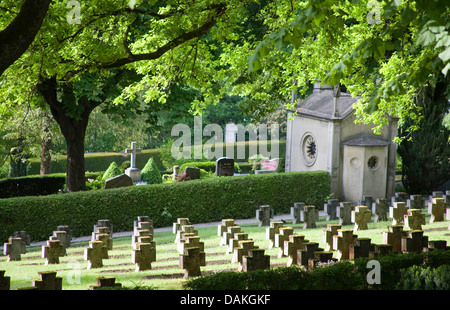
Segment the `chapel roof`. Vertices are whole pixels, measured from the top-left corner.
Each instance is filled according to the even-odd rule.
[[[359,137],[343,142],[344,145],[353,146],[385,146],[391,144],[387,141],[383,140],[370,136],[359,136]]]
[[[308,97],[297,105],[296,111],[300,114],[312,116],[325,119],[343,119],[351,114],[354,110],[352,106],[360,98],[356,97],[352,97],[349,93],[341,92],[338,98],[338,109],[339,115],[334,117],[334,95],[332,89],[322,89],[320,90],[316,90]]]

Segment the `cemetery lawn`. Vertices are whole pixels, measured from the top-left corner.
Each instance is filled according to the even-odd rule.
[[[170,231],[155,232],[154,237],[156,244],[156,262],[152,262],[152,270],[136,272],[135,265],[131,261],[131,237],[113,238],[113,249],[108,252],[110,259],[103,259],[103,268],[87,269],[87,263],[84,259],[84,249],[88,246],[88,242],[72,242],[71,247],[67,249],[67,256],[60,258],[60,264],[45,265],[45,259],[41,257],[41,246],[27,246],[27,254],[22,254],[22,260],[7,262],[7,256],[0,256],[0,270],[5,270],[5,276],[11,277],[11,290],[31,286],[32,279],[38,279],[38,272],[45,271],[56,271],[58,277],[62,277],[63,285],[63,290],[88,290],[90,285],[95,285],[96,277],[111,276],[116,277],[116,283],[121,283],[124,288],[131,289],[176,290],[182,289],[184,271],[179,266],[179,256],[174,241],[176,236]],[[205,244],[206,266],[201,267],[202,275],[222,271],[237,271],[238,263],[231,263],[232,254],[226,254],[226,246],[220,246],[220,238],[217,234],[217,224],[204,227],[195,227],[201,240]],[[258,227],[256,223],[239,225],[242,231],[248,233],[249,238],[254,240],[255,245],[266,250],[266,254],[271,256],[271,268],[286,266],[287,257],[278,258],[278,248],[269,249],[269,242],[266,238],[266,227]],[[293,224],[290,216],[286,215],[287,226],[294,227],[294,233],[305,235],[305,239],[319,243],[321,247],[325,247],[323,232],[326,228],[326,224],[337,224],[338,220],[330,221],[325,221],[325,217],[321,217],[316,229],[303,229],[301,224]],[[449,221],[439,222],[429,224],[429,214],[426,218],[427,225],[423,225],[424,235],[429,237],[429,240],[446,240],[450,245],[450,238]],[[386,230],[391,221],[368,223],[368,230],[356,231],[357,236],[371,238],[372,243],[382,244],[382,232]],[[352,224],[341,228],[353,228]]]

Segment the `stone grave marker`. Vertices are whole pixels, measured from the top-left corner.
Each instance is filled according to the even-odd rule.
[[[173,234],[177,234],[178,231],[182,229],[180,228],[184,225],[191,225],[189,218],[177,218],[177,222],[173,223]]]
[[[289,236],[293,234],[295,230],[291,227],[280,227],[278,233],[275,233],[274,242],[274,247],[278,247],[279,249],[278,258],[285,257],[284,249],[285,241],[289,241]]]
[[[408,214],[407,213],[407,209],[406,204],[405,202],[394,202],[392,206],[389,209],[389,217],[392,218],[392,225],[396,225],[403,224],[404,219],[404,215]]]
[[[233,238],[228,239],[228,243],[227,247],[226,254],[233,253],[236,246],[237,248],[238,246],[238,242],[244,240],[250,240],[252,239],[248,239],[248,233],[242,232],[237,232],[239,233],[235,233]]]
[[[205,252],[201,252],[198,247],[185,248],[185,252],[179,256],[180,262],[180,268],[184,270],[184,278],[196,276],[200,276],[201,274],[200,266],[206,266],[205,256]]]
[[[270,226],[266,228],[266,239],[270,240],[269,241],[269,249],[273,248],[275,244],[275,234],[277,234],[279,233],[279,229],[284,226],[284,223],[280,221],[273,221],[275,222],[270,222]]]
[[[374,216],[374,222],[388,221],[389,205],[387,199],[381,198],[377,198],[375,202],[373,202],[371,207],[372,209],[372,213]]]
[[[369,206],[371,207],[373,202],[374,202],[374,200],[372,196],[363,196],[361,200],[360,199],[360,204],[358,205]]]
[[[388,244],[392,246],[392,251],[395,252],[401,252],[401,248],[402,238],[405,234],[403,230],[403,226],[401,225],[389,225],[388,227],[388,231],[384,231],[382,232],[383,240],[383,244]]]
[[[351,202],[340,202],[340,204],[337,208],[337,210],[336,212],[339,219],[339,225],[348,225],[352,224],[351,219],[351,212],[353,211],[353,207]]]
[[[349,259],[352,260],[362,257],[371,257],[373,252],[375,251],[375,247],[374,246],[371,242],[371,238],[356,238],[354,242],[354,244],[351,244],[349,250]]]
[[[93,228],[93,232],[96,232],[98,227],[106,227],[108,228],[108,232],[112,237],[113,231],[113,224],[107,219],[101,219],[97,221],[97,225],[96,223]]]
[[[125,170],[125,174],[131,178],[132,182],[140,182],[141,180],[141,171],[140,169],[136,167],[136,155],[142,151],[141,149],[136,147],[136,142],[132,142],[131,144],[131,148],[129,150],[128,147],[125,151],[126,153],[131,154],[130,159],[130,167]]]
[[[64,256],[67,255],[66,250],[66,246],[64,245],[69,244],[70,247],[70,241],[67,235],[67,232],[65,231],[53,231],[53,235],[48,239],[53,240],[59,240],[61,244],[64,249]]]
[[[309,241],[305,239],[305,236],[300,234],[293,234],[289,236],[289,240],[285,241],[284,250],[284,251],[285,256],[288,256],[287,266],[289,267],[289,266],[298,264],[297,255],[298,251],[303,249],[303,244],[309,242]]]
[[[120,283],[115,283],[116,279],[115,277],[107,276],[103,276],[105,277],[100,277],[96,278],[96,285],[91,285],[89,288],[89,290],[96,290],[104,288],[115,288],[120,287],[123,285]]]
[[[446,220],[449,221],[450,221],[450,207],[448,208],[446,208]]]
[[[316,228],[316,223],[319,219],[319,212],[320,211],[316,210],[315,206],[309,205],[304,207],[304,211],[301,212],[301,219],[303,223],[303,229],[314,228]]]
[[[423,235],[424,232],[421,230],[412,230],[406,232],[406,236],[403,236],[401,240],[401,251],[405,253],[412,253],[410,252],[420,253],[424,251],[424,249],[427,249],[428,243],[428,237]]]
[[[269,255],[265,255],[265,249],[261,249],[257,248],[259,249],[253,249],[249,250],[248,255],[244,255],[242,258],[242,262],[243,263],[239,264],[238,271],[249,272],[247,271],[259,270],[270,269],[270,257]]]
[[[112,250],[113,244],[112,234],[109,233],[109,228],[107,227],[97,227],[96,232],[93,233],[92,237],[92,241],[99,240],[97,241],[102,241],[104,245],[108,250]],[[103,257],[106,258],[108,257]]]
[[[424,208],[424,201],[422,197],[422,195],[410,195],[410,197],[411,198],[407,199],[407,207],[411,209],[420,209]]]
[[[432,215],[431,216],[429,222],[430,223],[439,222],[444,221],[444,215],[445,211],[444,198],[432,198],[432,201],[428,203],[428,213]]]
[[[232,263],[242,263],[242,259],[244,255],[248,255],[250,250],[253,249],[257,249],[258,247],[254,245],[254,241],[252,240],[242,240],[238,241],[238,246],[234,248],[233,255],[231,262]]]
[[[62,290],[62,278],[56,276],[57,272],[53,271],[45,271],[41,272],[38,272],[39,278],[40,279],[33,279],[32,282],[32,286],[36,287],[39,290]]]
[[[133,180],[128,175],[124,174],[120,174],[120,175],[110,178],[105,181],[105,184],[104,189],[108,189],[124,187],[131,186],[133,185]]]
[[[326,221],[334,220],[337,219],[336,208],[338,207],[339,203],[340,202],[336,199],[329,199],[325,205],[324,203],[324,210],[327,214]]]
[[[0,270],[0,290],[10,290],[10,278],[9,276],[5,276],[5,270]]]
[[[315,251],[313,255],[313,257],[308,259],[308,271],[312,271],[316,268],[318,264],[323,263],[325,263],[334,262],[338,260],[333,258],[333,252],[331,251]]]
[[[356,206],[354,211],[352,211],[351,216],[351,222],[355,224],[354,229],[355,231],[360,230],[367,230],[368,228],[367,224],[371,219],[371,212],[367,206]]]
[[[236,233],[242,232],[241,231],[241,227],[237,225],[233,226],[231,226],[227,227],[227,231],[223,233],[220,244],[221,246],[223,245],[228,246],[230,239],[233,239]]]
[[[132,248],[134,249],[136,245],[136,243],[140,242],[141,241],[138,241],[144,237],[149,237],[152,242],[153,242],[153,236],[148,229],[142,229],[141,230],[137,230],[136,233],[133,234],[132,239]]]
[[[293,219],[292,223],[294,224],[301,223],[300,216],[301,218],[300,212],[304,210],[305,203],[301,202],[296,202],[298,203],[294,203],[294,206],[290,208],[290,213],[293,218]]]
[[[151,263],[155,260],[156,254],[156,250],[155,246],[151,243],[145,243],[137,242],[134,249],[132,249],[132,263],[136,264],[136,272],[148,270],[152,269]]]
[[[181,243],[180,242],[181,239],[182,241],[185,237],[185,234],[189,234],[198,235],[198,231],[195,229],[194,225],[182,225],[180,230],[178,230],[176,235],[175,242],[177,244]]]
[[[355,240],[357,237],[357,235],[354,235],[352,229],[339,229],[338,234],[333,236],[333,250],[334,250],[338,251],[336,255],[338,260],[344,260],[349,259],[349,252],[350,246],[354,244]]]
[[[8,255],[7,261],[20,261],[21,259],[21,254],[25,254],[26,252],[26,245],[22,238],[18,237],[10,237],[8,243],[4,243],[4,255]]]
[[[193,236],[186,236],[183,241],[182,243],[180,239],[180,242],[177,248],[180,255],[184,253],[186,248],[191,247],[198,247],[200,251],[200,252],[204,252],[204,242],[201,242],[199,236],[191,235]]]
[[[139,230],[141,229],[145,229],[149,230],[152,235],[154,233],[153,220],[148,216],[138,216],[136,220],[133,223],[133,232],[135,233]]]
[[[408,194],[404,192],[396,192],[392,198],[391,196],[391,205],[394,205],[395,202],[404,202],[406,205],[406,202],[408,198]]]
[[[45,258],[45,265],[52,264],[59,264],[59,257],[61,257],[65,256],[66,252],[65,248],[62,244],[60,240],[47,240],[47,244],[46,245],[42,245],[42,257]]]
[[[449,250],[449,248],[447,246],[447,241],[445,240],[431,240],[433,241],[428,241],[428,250],[430,251],[438,249],[441,250]]]
[[[66,232],[64,239],[65,240],[60,239],[62,243],[66,249],[70,247],[73,234],[72,230],[70,229],[68,225],[58,225],[56,231],[62,231]]]
[[[422,230],[422,225],[425,225],[425,214],[423,214],[421,209],[409,209],[408,208],[407,213],[404,217],[404,223],[405,227],[410,229],[413,230]]]
[[[189,167],[185,167],[184,173],[187,175],[185,176],[191,180],[200,179],[200,168],[196,167],[187,166]]]
[[[220,237],[222,237],[224,232],[226,232],[228,227],[235,226],[235,224],[234,219],[222,219],[221,225],[220,223],[218,226],[217,235]]]
[[[85,249],[84,256],[84,260],[88,260],[88,265],[87,269],[104,267],[103,266],[103,258],[108,255],[108,250],[106,246],[105,247],[103,243],[104,242],[96,240],[98,241],[91,241],[89,242],[89,246]]]
[[[30,236],[30,235],[25,232],[27,231],[17,231],[10,237],[20,238],[23,240],[21,241],[25,243],[25,245],[29,246],[31,241]]]
[[[325,249],[325,251],[329,251],[333,249],[333,236],[336,235],[337,235],[337,231],[342,228],[342,225],[336,224],[327,224],[327,229],[325,230],[323,230],[323,240],[326,244]]]
[[[308,268],[309,263],[309,259],[314,258],[314,253],[318,251],[323,251],[323,249],[319,247],[319,243],[315,242],[304,242],[303,245],[303,249],[299,250],[297,250],[297,265],[300,265],[306,267],[304,268]]]
[[[259,220],[259,227],[264,226],[268,226],[270,223],[270,219],[273,218],[274,214],[274,210],[268,205],[260,205],[258,210],[256,210],[256,219]]]
[[[234,174],[234,159],[225,157],[220,158],[216,160],[216,165],[215,176],[233,176]]]

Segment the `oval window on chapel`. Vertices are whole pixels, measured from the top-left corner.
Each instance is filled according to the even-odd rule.
[[[302,143],[302,150],[303,158],[306,164],[306,165],[310,166],[313,165],[316,160],[317,156],[317,146],[316,142],[314,138],[311,134],[308,134],[304,136]]]
[[[370,157],[367,163],[368,167],[373,170],[374,170],[378,168],[379,162],[378,158],[375,156],[371,156],[373,157]]]

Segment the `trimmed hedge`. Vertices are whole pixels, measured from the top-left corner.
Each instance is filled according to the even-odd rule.
[[[100,219],[108,219],[113,223],[115,231],[131,231],[136,216],[147,215],[151,217],[155,227],[169,227],[179,217],[188,217],[194,223],[219,221],[225,218],[254,218],[257,207],[262,204],[269,204],[277,214],[288,213],[294,202],[302,201],[308,204],[322,206],[326,198],[330,193],[330,175],[324,171],[313,172],[298,172],[211,178],[182,182],[134,186],[124,188],[71,193],[45,196],[12,198],[0,200],[0,239],[5,241],[14,231],[25,230],[30,235],[32,240],[46,240],[58,225],[68,225],[73,231],[74,237],[90,235],[94,224]]]
[[[7,179],[0,180],[0,198],[7,198],[23,196],[27,196],[48,195],[57,193],[64,188],[66,181],[66,176],[63,174],[56,175],[50,175],[40,176],[11,178]]]
[[[318,267],[311,272],[307,271],[300,266],[280,267],[267,270],[250,271],[246,273],[230,271],[225,271],[194,278],[189,278],[183,285],[183,289],[198,290],[322,290],[363,290],[372,289],[377,290],[408,289],[417,288],[448,289],[450,277],[444,273],[449,270],[450,250],[434,250],[429,252],[416,253],[392,254],[375,258],[361,258],[354,260],[346,260]],[[368,273],[367,262],[376,259],[380,264],[380,284],[368,284],[366,278]],[[418,275],[415,271],[422,272]]]
[[[196,167],[200,169],[202,169],[208,172],[214,172],[215,174],[216,166],[216,162],[214,161],[208,161],[204,162],[191,162],[185,163],[180,166],[180,173],[184,173],[185,168],[189,166],[190,167]],[[240,167],[235,161],[234,166],[235,172],[238,173],[240,172]]]

